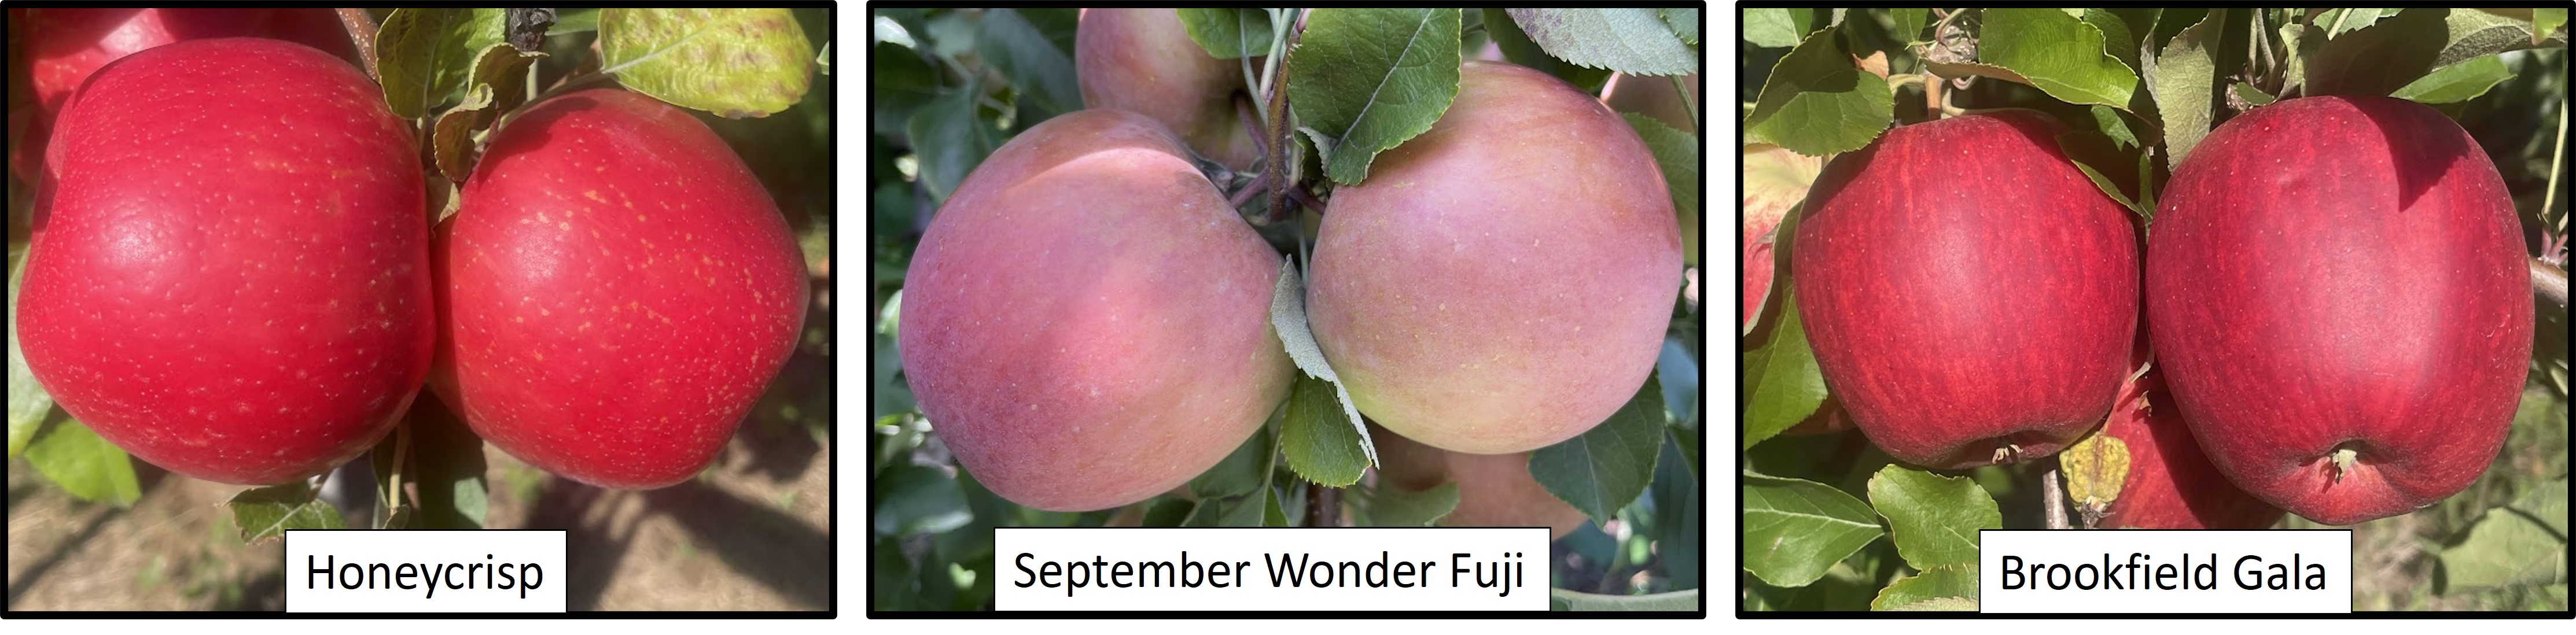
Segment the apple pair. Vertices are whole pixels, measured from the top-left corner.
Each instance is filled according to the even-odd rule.
[[[413,127],[387,110],[378,87],[349,62],[299,44],[259,37],[184,40],[128,55],[92,76],[55,123],[16,326],[29,368],[68,413],[135,456],[181,474],[235,484],[271,484],[319,473],[367,451],[400,419],[426,379],[482,438],[543,469],[600,486],[650,489],[687,479],[708,464],[793,349],[806,303],[806,275],[784,220],[759,182],[713,132],[680,109],[619,89],[572,92],[527,108],[498,131],[462,195],[460,210],[432,239]]]
[[[2055,139],[2065,128],[2035,113],[2005,111],[1901,127],[1829,166],[1808,198],[1791,259],[1801,316],[1826,382],[1862,431],[1893,457],[1928,468],[1955,469],[2051,455],[2102,422],[2121,384],[2143,297],[2148,334],[2177,413],[2219,474],[2258,499],[2325,524],[2348,524],[2409,512],[2458,492],[2478,478],[2500,447],[2516,406],[2532,341],[2533,313],[2515,212],[2496,170],[2465,131],[2432,108],[2392,98],[2324,96],[2261,106],[2222,125],[2190,152],[2164,190],[2141,257],[2129,214],[2069,163]]]
[[[1165,55],[1209,56],[1183,35],[1173,12],[1090,9],[1080,25],[1075,58],[1093,107],[1039,123],[1005,144],[965,178],[932,219],[907,274],[898,344],[911,387],[940,437],[981,484],[1014,503],[1050,510],[1093,510],[1134,503],[1180,486],[1230,454],[1280,406],[1298,372],[1272,327],[1272,300],[1282,261],[1192,160],[1236,147],[1221,133],[1242,128],[1225,99],[1171,91],[1194,85],[1221,97],[1242,85],[1235,62],[1162,60]],[[1528,478],[1516,455],[1573,437],[1606,419],[1633,396],[1652,370],[1682,279],[1682,243],[1658,166],[1633,129],[1591,95],[1545,73],[1508,64],[1470,61],[1462,67],[1456,100],[1428,131],[1377,156],[1365,181],[1334,190],[1315,243],[1305,300],[1314,338],[1362,413],[1403,437],[1444,450],[1498,457]],[[1152,34],[1113,32],[1158,23]],[[1163,83],[1132,85],[1129,78],[1164,77]]]

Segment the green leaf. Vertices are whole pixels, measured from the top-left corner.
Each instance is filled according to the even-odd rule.
[[[2531,42],[2535,46],[2541,45],[2552,35],[2563,28],[2567,23],[2568,8],[2564,6],[2533,8],[2533,26]]]
[[[1979,60],[1985,65],[2005,69],[2024,79],[2016,80],[2035,87],[2060,100],[2080,104],[2096,104],[2125,109],[2138,84],[2137,72],[2120,59],[2107,53],[2108,38],[2101,29],[2054,9],[1995,8],[1983,11],[1983,38],[1979,43]]]
[[[11,254],[8,278],[8,301],[7,374],[8,390],[7,457],[18,457],[37,434],[54,403],[50,395],[36,380],[28,367],[17,337],[17,300],[25,272],[26,250]]]
[[[282,539],[286,530],[318,529],[346,529],[346,523],[335,507],[317,498],[318,492],[306,481],[301,479],[283,484],[246,490],[236,495],[224,504],[232,516],[235,528],[242,542],[251,543]]]
[[[2241,82],[2235,82],[2229,87],[2235,96],[2251,106],[2258,107],[2271,104],[2277,100],[2277,98],[2249,84]]]
[[[1375,156],[1426,131],[1455,99],[1459,85],[1460,54],[1453,45],[1429,45],[1433,42],[1455,42],[1462,23],[1457,9],[1388,9],[1326,8],[1310,12],[1300,46],[1291,51],[1287,64],[1291,80],[1285,87],[1297,120],[1322,155],[1326,175],[1339,184],[1363,182]]]
[[[1758,47],[1780,48],[1797,46],[1812,29],[1813,12],[1808,9],[1776,8],[1740,8],[1744,41]]]
[[[1696,266],[1699,256],[1699,221],[1701,209],[1700,167],[1699,154],[1703,148],[1696,135],[1682,131],[1651,117],[1635,113],[1621,113],[1629,124],[1636,131],[1652,153],[1661,172],[1680,224],[1686,266]]]
[[[1910,566],[1927,571],[1944,565],[1975,565],[1978,557],[1979,529],[2001,529],[2000,516],[1995,500],[1972,480],[1965,477],[1945,477],[1890,464],[1871,477],[1867,487],[1871,504],[1887,522],[1899,553]]]
[[[1601,595],[1550,588],[1549,593],[1553,606],[1561,606],[1564,611],[1660,611],[1685,612],[1701,610],[1701,593],[1698,589],[1643,595]]]
[[[2474,58],[2437,69],[2392,93],[2391,96],[2429,104],[2453,103],[2467,101],[2484,94],[2495,86],[2514,75],[2498,54]]]
[[[1586,67],[1568,63],[1551,55],[1520,28],[1514,18],[1501,8],[1486,8],[1481,11],[1481,18],[1491,39],[1503,54],[1506,61],[1539,70],[1568,81],[1586,92],[1597,92],[1608,80],[1611,74],[1610,69]]]
[[[596,31],[598,22],[598,8],[558,8],[556,16],[556,21],[547,31],[548,36]]]
[[[727,118],[757,117],[785,110],[801,100],[810,86],[815,52],[790,10],[782,8],[650,9],[600,9],[598,45],[606,73],[614,74],[626,87],[678,106],[711,112]]]
[[[1655,561],[1676,588],[1700,588],[1702,584],[1702,543],[1700,539],[1705,514],[1697,468],[1685,457],[1682,438],[1675,434],[1667,434],[1656,467],[1655,477],[1649,491],[1652,507],[1656,555]]]
[[[1447,481],[1420,491],[1407,491],[1382,482],[1379,486],[1366,491],[1350,490],[1366,503],[1364,511],[1368,526],[1385,527],[1425,527],[1454,511],[1458,501],[1457,483]]]
[[[1530,471],[1539,484],[1560,499],[1585,512],[1595,523],[1605,525],[1619,509],[1640,497],[1650,481],[1664,436],[1664,405],[1659,384],[1651,374],[1638,392],[1606,421],[1573,438],[1532,452],[1529,463]]]
[[[1898,578],[1883,589],[1871,604],[1871,610],[1975,610],[1978,593],[1978,564],[1972,559],[1966,563],[1927,568],[1916,574]]]
[[[1833,565],[1885,534],[1874,512],[1863,502],[1830,486],[1812,481],[1773,477],[1747,472],[1741,474],[1741,500],[1743,517],[1741,567],[1766,583],[1783,587],[1803,587],[1824,576]]]
[[[1794,426],[1816,411],[1827,394],[1820,370],[1804,333],[1793,288],[1784,276],[1774,280],[1774,292],[1782,301],[1778,322],[1771,331],[1769,341],[1743,357],[1743,391],[1748,395],[1744,420],[1745,431],[1742,448],[1749,448]],[[1793,226],[1784,222],[1783,231]]]
[[[1291,470],[1308,480],[1330,487],[1346,487],[1357,481],[1369,464],[1356,422],[1346,418],[1336,399],[1335,386],[1321,379],[1300,375],[1292,387],[1280,435],[1280,444]]]
[[[1817,157],[1859,149],[1886,130],[1893,117],[1893,94],[1886,81],[1855,68],[1831,29],[1812,35],[1789,52],[1770,73],[1753,108],[1744,121],[1745,140],[1771,143],[1804,155]]]
[[[64,415],[45,427],[24,450],[25,459],[48,479],[79,498],[128,508],[140,497],[140,489],[130,459],[126,453],[74,419]]]
[[[2438,555],[2447,585],[2444,594],[2491,588],[2564,584],[2569,580],[2565,557],[2568,481],[2563,477],[2539,484],[2508,505],[2487,510],[2468,531],[2465,541],[2441,550]]]
[[[979,54],[1018,89],[1020,100],[1034,103],[1042,112],[1023,113],[1023,119],[1034,121],[1083,108],[1084,100],[1075,78],[1072,51],[1076,22],[1074,8],[1000,8],[987,11],[979,23],[981,34],[977,41]]]
[[[1930,10],[1926,8],[1899,8],[1887,10],[1893,24],[1889,30],[1898,42],[1907,44],[1928,41],[1924,34],[1924,27],[1929,24]]]
[[[2163,133],[2169,165],[2179,166],[2192,149],[2211,130],[2217,72],[2216,53],[2212,50],[2224,28],[2225,8],[2211,9],[2206,18],[2178,32],[2156,57],[2144,62],[2151,78],[2150,91],[2163,122]]]
[[[2117,143],[2117,147],[2136,148],[2141,145],[2118,110],[2105,106],[2095,105],[2089,109],[2100,131]]]
[[[418,501],[393,501],[413,513],[413,526],[425,529],[478,529],[485,526],[488,503],[488,483],[483,441],[433,395],[424,395],[413,402],[395,435],[408,435],[409,461],[397,454],[397,437],[389,436],[370,453],[380,492],[401,492],[394,478],[417,484],[420,496]]]
[[[426,116],[432,106],[444,103],[458,94],[471,76],[482,53],[491,46],[503,43],[507,12],[503,9],[403,8],[393,10],[377,33],[378,67],[387,103],[395,114],[406,119]]]
[[[1582,68],[1610,69],[1637,75],[1654,76],[1680,75],[1700,72],[1699,57],[1652,8],[1592,7],[1588,8],[1512,8],[1504,10],[1518,30],[1554,58]]]
[[[1267,10],[1252,8],[1182,8],[1176,10],[1185,30],[1194,42],[1199,44],[1217,59],[1231,60],[1269,54],[1274,36],[1274,28]]]
[[[2430,71],[2446,43],[2445,9],[2407,9],[2394,16],[2324,42],[2304,59],[2305,93],[2310,96],[2329,95],[2386,95]]]
[[[871,515],[872,529],[878,535],[907,536],[919,533],[938,533],[958,528],[972,519],[963,491],[954,477],[935,467],[907,463],[889,467],[870,481],[870,497],[875,506]]]

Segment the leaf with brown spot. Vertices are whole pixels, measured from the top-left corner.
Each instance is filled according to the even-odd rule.
[[[787,109],[800,101],[810,87],[816,52],[787,8],[741,9],[601,9],[598,20],[603,71],[615,74],[626,87],[678,106],[707,111],[729,118],[758,117]]]

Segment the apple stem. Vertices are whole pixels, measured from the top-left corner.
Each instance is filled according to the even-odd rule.
[[[2068,520],[2064,504],[2064,494],[2060,487],[2058,470],[2051,469],[2043,473],[2043,494],[2046,501],[2045,510],[2045,520],[2047,528],[2054,530],[2069,529]]]

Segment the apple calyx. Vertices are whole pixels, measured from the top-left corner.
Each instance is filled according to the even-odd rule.
[[[2333,482],[2340,483],[2352,470],[2357,458],[2357,451],[2349,447],[2338,447],[2331,456],[2331,470],[2333,474]]]

